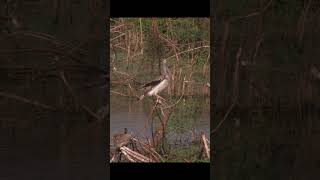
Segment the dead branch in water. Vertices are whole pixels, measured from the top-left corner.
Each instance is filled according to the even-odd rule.
[[[164,162],[164,161],[160,155],[156,152],[154,148],[149,145],[142,142],[138,139],[137,138],[133,138],[132,140],[137,143],[139,143],[140,146],[146,151],[150,154],[158,161]]]
[[[118,141],[114,141],[114,145],[116,146],[116,152],[112,157],[110,161],[111,162],[117,162],[116,158],[118,161],[122,161],[121,158],[117,158],[119,157],[123,154],[126,159],[130,162],[164,162],[163,158],[160,156],[152,146],[145,143],[141,141],[136,137],[132,135],[128,134],[124,134],[120,135],[116,134],[117,135],[114,135],[113,139],[117,136],[121,136],[122,141],[125,141],[126,143],[119,142],[119,139]],[[129,148],[130,145],[133,148]],[[125,137],[124,138],[125,135],[129,135]]]
[[[157,162],[153,160],[152,159],[138,153],[134,151],[129,148],[124,146],[120,148],[121,152],[125,155],[128,160],[132,162]]]
[[[142,141],[136,136],[132,134],[129,135],[131,136],[126,136],[130,134],[122,133],[120,138],[125,140],[117,141],[113,141],[115,149],[111,152],[110,157],[110,162],[140,162],[144,163],[155,162],[166,162],[166,160],[159,154],[155,148],[155,146],[147,139],[146,141]],[[201,152],[199,158],[201,159],[206,156],[206,159],[210,159],[210,143],[203,132],[201,132],[201,135],[197,137],[199,137],[197,142],[199,143],[199,150],[201,147]],[[113,139],[117,136],[119,136],[119,134],[115,134],[114,136],[113,134]],[[191,162],[188,160],[184,159],[184,161],[186,161]],[[127,143],[121,143],[125,141]]]
[[[210,149],[208,145],[208,141],[209,142],[205,136],[205,135],[202,131],[201,136],[200,142],[202,143],[204,151],[208,159],[210,159]]]
[[[182,91],[182,95],[180,97],[174,104],[168,105],[164,102],[159,103],[158,101],[154,102],[154,106],[152,108],[149,116],[151,120],[152,125],[151,128],[152,128],[151,131],[153,146],[156,147],[165,135],[166,133],[166,128],[169,118],[170,115],[174,108],[180,101],[184,95],[185,87],[185,76],[184,78]],[[156,109],[157,114],[161,124],[161,128],[160,126],[156,131],[156,135],[154,135],[153,128],[153,119],[154,112]],[[157,110],[158,109],[161,111],[160,116]],[[149,121],[146,122],[145,126],[148,125]]]

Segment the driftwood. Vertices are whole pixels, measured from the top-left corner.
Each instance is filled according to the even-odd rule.
[[[164,161],[160,155],[154,150],[154,148],[147,144],[142,142],[138,139],[137,138],[133,138],[132,140],[137,143],[139,143],[140,147],[147,153],[151,155],[155,160],[161,162],[159,161],[163,162],[164,162]]]
[[[114,154],[111,159],[110,162],[116,162],[116,160],[118,156],[118,154]]]
[[[113,138],[115,149],[110,155],[110,162],[139,162],[143,163],[158,162],[165,162],[161,155],[156,151],[149,138],[147,142],[141,140],[137,137],[132,134],[128,134],[126,128],[124,133],[114,134]],[[202,131],[199,137],[200,145],[201,151],[198,158],[201,159],[204,157],[207,159],[210,159],[210,142]],[[184,159],[185,162],[191,162],[187,159]]]
[[[162,158],[155,150],[152,146],[139,140],[139,139],[131,134],[127,134],[127,130],[125,127],[125,132],[123,133],[115,134],[113,137],[113,141],[115,148],[116,146],[116,151],[114,155],[110,155],[112,156],[110,162],[120,162],[124,160],[121,157],[122,154],[128,162],[165,162]]]
[[[129,161],[134,162],[157,162],[152,159],[145,156],[136,152],[125,146],[124,146],[120,148],[121,151]]]

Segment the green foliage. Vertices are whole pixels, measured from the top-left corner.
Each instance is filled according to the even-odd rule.
[[[203,107],[201,101],[190,98],[185,100],[177,105],[177,106],[174,113],[171,114],[168,125],[168,130],[176,133],[177,134],[183,134],[189,131],[194,127],[197,120],[200,116],[202,112]]]
[[[135,45],[136,38],[140,39],[140,35],[142,30],[143,39],[143,43],[144,53],[145,58],[148,62],[153,61],[157,61],[157,59],[166,57],[173,54],[172,49],[168,43],[168,42],[160,38],[159,39],[159,35],[171,41],[176,44],[179,48],[178,52],[186,50],[189,48],[193,48],[193,46],[201,46],[201,44],[197,44],[187,45],[189,43],[201,42],[205,41],[207,45],[210,40],[210,23],[209,18],[154,18],[156,19],[148,18],[113,18],[110,22],[111,27],[118,27],[119,32],[110,32],[111,39],[118,37],[122,33],[126,33],[126,37],[129,31],[133,32],[130,40],[132,43],[132,49]],[[199,50],[192,52],[199,62],[199,65],[204,63],[208,55],[208,49],[199,49]],[[118,44],[120,43],[127,44],[128,39],[123,36],[121,38],[117,38],[113,43]],[[179,56],[183,57],[188,56],[188,59],[191,53],[186,53]],[[117,49],[118,51],[122,51],[126,53],[126,49]],[[125,60],[125,58],[116,57],[120,60]],[[153,31],[157,29],[159,32]],[[155,27],[156,29],[152,28]]]
[[[176,21],[175,25],[174,23],[174,29],[176,29],[176,31],[172,32],[172,36],[177,38],[178,39],[178,43],[185,43],[199,41],[204,40],[208,40],[209,42],[209,31],[205,31],[202,27],[201,29],[201,23],[204,23],[199,20],[197,22],[199,23],[196,23],[196,20],[194,19],[189,18],[187,19],[183,19],[180,21]],[[181,27],[179,28],[175,28],[176,27]]]
[[[117,18],[111,20],[111,48],[112,46],[111,54],[113,58],[111,62],[112,67],[115,67],[118,71],[126,73],[133,76],[138,81],[143,83],[152,80],[159,75],[159,65],[162,59],[168,59],[168,65],[174,77],[174,83],[181,86],[184,76],[191,82],[185,87],[190,91],[189,94],[195,92],[194,88],[198,85],[202,87],[209,77],[207,71],[209,64],[208,59],[209,48],[202,46],[208,46],[210,41],[209,36],[209,18]],[[186,139],[190,137],[190,130],[194,129],[204,108],[203,100],[195,98],[187,98],[181,100],[175,107],[175,111],[171,114],[167,125],[166,136],[156,150],[163,155],[166,161],[171,162],[185,162],[185,160],[193,162],[209,162],[198,158],[201,150],[199,144],[184,146],[180,143],[177,148],[172,142],[171,136],[175,139]],[[115,82],[113,88],[118,92],[122,92],[127,95],[130,90],[126,91],[127,86],[121,84],[125,76],[115,72],[111,72],[111,79]],[[156,110],[152,119],[154,123],[152,128],[156,129],[161,126],[159,117],[162,113]],[[150,113],[150,107],[154,107],[154,102],[149,98],[145,98],[143,102],[143,107],[148,114]],[[137,88],[137,94],[143,93],[142,90],[138,92],[138,85],[132,84],[133,88]],[[179,53],[179,58],[171,58],[175,53]],[[174,91],[169,91],[170,95],[176,95]],[[175,102],[179,99],[175,98],[171,102]]]
[[[163,18],[158,18],[156,20],[159,32],[163,34],[168,35],[171,39],[175,39],[179,43],[184,43],[198,41],[205,40],[209,41],[209,19],[189,18],[169,18],[171,19]],[[150,36],[151,31],[152,19],[147,18],[143,18],[142,20],[142,24],[143,32],[148,36]],[[137,23],[136,22],[137,27],[139,27]]]
[[[180,147],[180,146],[172,148],[170,152],[164,156],[166,162],[185,162],[185,160],[187,160],[191,162],[209,162],[209,160],[205,159],[199,159],[199,155],[201,151],[200,145],[198,144],[192,144],[192,145],[185,147]]]

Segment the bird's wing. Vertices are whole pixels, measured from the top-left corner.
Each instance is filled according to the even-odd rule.
[[[163,76],[159,76],[159,77],[150,82],[143,84],[142,87],[143,88],[151,86],[152,87],[160,83],[164,78]]]
[[[151,86],[154,86],[158,84],[163,80],[161,79],[157,79],[159,80],[154,80],[150,82],[145,84],[142,86],[143,88]]]

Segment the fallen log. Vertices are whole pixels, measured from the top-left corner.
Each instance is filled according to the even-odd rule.
[[[145,152],[150,154],[151,155],[152,155],[155,160],[155,161],[159,161],[164,162],[163,158],[149,145],[140,141],[140,140],[136,138],[132,138],[132,140],[136,143],[138,143]]]
[[[153,160],[152,159],[138,153],[134,151],[127,147],[124,146],[120,148],[121,153],[122,153],[126,156],[129,161],[134,162],[157,162]]]
[[[133,159],[132,159],[128,153],[124,151],[122,151],[122,152],[127,159],[131,162],[137,162]]]

